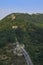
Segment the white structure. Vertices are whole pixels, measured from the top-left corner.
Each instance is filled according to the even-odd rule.
[[[11,16],[12,20],[16,19],[16,16],[12,14]]]
[[[17,19],[15,18],[17,17],[13,14],[7,17],[10,18],[13,20]]]
[[[16,44],[17,44],[15,49],[14,50],[14,54],[18,56],[22,56],[23,55],[22,48],[24,48],[24,44],[19,44],[17,41]]]
[[[17,26],[12,26],[13,29],[17,29],[19,27]]]

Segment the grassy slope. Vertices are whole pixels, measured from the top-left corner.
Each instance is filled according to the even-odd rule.
[[[34,64],[35,65],[43,65],[43,14],[31,14],[33,15],[25,14],[21,13],[23,14],[16,13],[15,15],[14,12],[13,15],[17,18],[14,20],[13,21],[11,16],[12,14],[10,15],[8,15],[8,16],[1,20],[0,25],[0,46],[5,45],[7,43],[11,43],[15,42],[15,37],[17,37],[19,42],[25,44],[27,52],[30,54],[30,58],[31,57]],[[13,27],[14,25],[18,26],[18,29],[14,30],[16,29],[12,29],[12,25]]]

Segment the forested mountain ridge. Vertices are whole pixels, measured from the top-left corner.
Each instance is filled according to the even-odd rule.
[[[17,38],[20,43],[21,44],[25,44],[25,48],[30,55],[31,58],[34,64],[35,65],[43,65],[43,14],[32,14],[32,15],[25,13],[27,14],[21,13],[13,13],[9,15],[4,18],[0,21],[0,48],[4,46],[9,43],[13,43],[17,41],[16,40],[15,38]],[[16,29],[11,27],[16,26],[19,28]]]
[[[4,25],[5,28],[5,26],[8,27],[9,25],[9,27],[13,25],[23,26],[24,25],[31,23],[36,23],[38,27],[39,24],[39,26],[43,26],[43,14],[35,14],[29,15],[31,14],[26,14],[20,13],[22,14],[18,13],[14,13],[12,14],[11,14],[2,19],[0,23],[0,25],[1,29]],[[15,20],[14,21],[13,16],[15,16]],[[2,22],[2,23],[1,24],[1,22]],[[6,25],[7,25],[8,26],[6,26]]]

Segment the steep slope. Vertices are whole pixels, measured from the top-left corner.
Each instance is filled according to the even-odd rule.
[[[43,65],[43,14],[32,14],[32,15],[21,13],[15,13],[11,14],[7,16],[3,19],[0,21],[0,47],[1,47],[9,43],[13,43],[16,42],[16,37],[20,43],[21,44],[25,44],[25,48],[30,55],[31,58],[34,64],[35,65]],[[18,28],[15,28],[16,27]]]

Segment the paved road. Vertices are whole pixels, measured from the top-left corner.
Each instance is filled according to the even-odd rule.
[[[27,65],[33,65],[32,61],[31,61],[30,57],[26,51],[26,50],[22,48],[23,54],[27,63]]]

